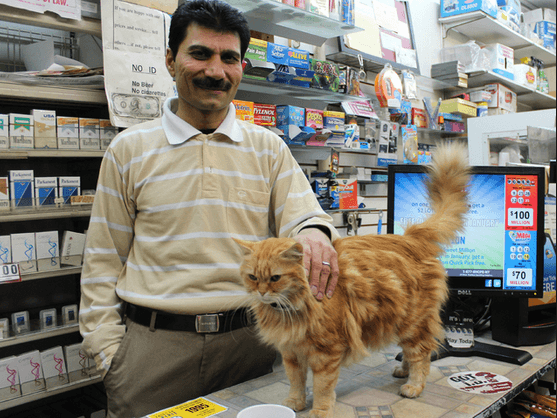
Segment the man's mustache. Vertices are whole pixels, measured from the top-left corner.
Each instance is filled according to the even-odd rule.
[[[193,84],[198,87],[205,89],[218,90],[227,91],[231,89],[233,85],[229,81],[222,79],[217,80],[210,77],[206,77],[202,78],[197,78],[193,80]]]

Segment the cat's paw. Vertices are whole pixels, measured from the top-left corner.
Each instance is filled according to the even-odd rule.
[[[423,390],[424,386],[420,385],[416,385],[406,384],[402,386],[400,392],[402,396],[409,398],[414,398],[419,396]]]
[[[312,409],[309,414],[309,418],[333,418],[333,409],[323,410],[316,409]]]
[[[406,370],[401,366],[396,366],[393,371],[392,375],[395,377],[400,378],[405,378],[409,376],[408,370]]]
[[[300,399],[288,398],[284,400],[282,404],[294,410],[295,411],[301,411],[305,409],[306,407],[306,400],[304,399]]]

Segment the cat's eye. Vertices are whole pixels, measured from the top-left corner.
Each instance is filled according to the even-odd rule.
[[[257,281],[258,280],[256,276],[250,274],[249,276],[248,274],[249,279],[253,281]]]
[[[276,281],[280,280],[281,276],[279,275],[273,275],[272,277],[271,275],[270,281],[273,282],[278,282]]]

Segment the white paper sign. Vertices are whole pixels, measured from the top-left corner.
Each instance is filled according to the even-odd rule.
[[[28,10],[33,12],[42,13],[49,11],[57,14],[62,17],[77,20],[81,20],[81,0],[0,0],[0,4],[4,4],[13,7]]]
[[[508,391],[513,387],[513,383],[506,377],[489,372],[479,371],[470,371],[468,372],[462,372],[454,374],[448,378],[449,384],[454,388],[468,393],[479,394],[495,394]]]

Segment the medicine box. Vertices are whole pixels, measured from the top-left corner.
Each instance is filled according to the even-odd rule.
[[[18,367],[18,360],[16,356],[0,359],[0,402],[20,397],[21,395],[21,388]]]
[[[34,181],[35,183],[35,201],[36,205],[40,206],[45,205],[54,205],[58,196],[58,182],[57,177],[35,177]]]
[[[471,2],[468,0],[441,0],[441,18],[480,10],[496,19],[497,16],[497,10],[498,8],[496,0],[478,0]]]
[[[277,126],[293,125],[298,126],[305,126],[305,109],[300,107],[289,105],[280,105],[276,107],[277,115]]]
[[[254,124],[262,126],[276,126],[277,115],[276,106],[272,104],[264,104],[254,103]]]
[[[9,170],[10,186],[10,198],[14,206],[34,206],[34,174],[33,170]]]
[[[58,178],[59,194],[58,192],[59,197],[63,198],[63,204],[71,204],[71,196],[76,196],[81,195],[80,177],[76,176],[62,176]]]
[[[234,105],[236,110],[236,119],[244,121],[251,123],[254,123],[254,102],[249,101],[233,100]]]
[[[345,113],[336,111],[323,111],[323,128],[339,132],[344,132],[345,128]]]
[[[17,356],[19,374],[21,386],[21,391],[22,395],[26,395],[46,390],[46,386],[42,368],[40,352],[35,350],[27,353]]]
[[[9,209],[10,205],[10,196],[9,189],[10,191],[9,182],[9,178],[7,177],[0,177],[0,210],[3,209]]]
[[[91,150],[100,150],[100,132],[99,119],[93,118],[79,118],[79,129],[80,149]]]
[[[10,144],[10,148],[34,148],[34,137],[33,116],[29,115],[10,113],[9,116],[9,126]]]
[[[250,38],[250,41],[244,57],[246,59],[263,62],[267,61],[267,49],[268,45],[267,41],[262,40],[254,38]]]
[[[306,120],[305,125],[316,129],[323,129],[324,126],[323,121],[323,111],[318,109],[314,109],[306,108],[305,110],[306,116]]]
[[[0,149],[5,149],[9,148],[9,118],[7,114],[0,114]]]
[[[62,240],[61,265],[67,265],[80,266],[82,265],[86,234],[69,231],[64,231]]]
[[[11,264],[12,262],[11,247],[11,236],[9,235],[0,235],[0,265],[3,264]]]
[[[33,109],[32,114],[34,122],[34,147],[38,149],[44,149],[42,148],[53,149],[58,148],[57,141],[56,118],[56,112],[53,110],[47,110]]]
[[[60,251],[58,231],[44,231],[35,233],[35,239],[37,255],[37,263],[38,271],[46,271],[60,269]]]
[[[106,119],[99,119],[100,137],[100,150],[106,150],[113,139],[118,133],[118,128],[112,125],[110,120]]]
[[[488,105],[488,115],[496,115],[510,113],[515,113],[517,110],[517,97],[516,93],[500,83],[492,83],[494,84],[485,85],[483,89],[491,94],[492,98]]]
[[[20,271],[23,274],[31,273],[37,271],[36,249],[35,238],[35,233],[31,232],[32,233],[21,233],[11,234],[12,262],[15,263],[19,263]]]
[[[58,148],[63,149],[79,149],[79,118],[75,117],[71,117],[57,116],[57,132]]]
[[[75,382],[91,378],[90,377],[89,372],[89,359],[82,350],[82,343],[77,343],[75,344],[64,347],[64,351],[68,376],[70,382]]]
[[[272,63],[284,65],[288,65],[289,58],[288,54],[290,49],[288,46],[281,45],[269,42],[267,44],[267,61]]]
[[[294,48],[289,48],[288,55],[288,66],[306,70],[310,70],[309,52],[305,50],[302,50]]]
[[[46,387],[47,390],[67,384],[69,381],[63,350],[61,346],[56,346],[40,353],[41,361]]]
[[[493,72],[514,81],[514,50],[511,48],[499,43],[485,45],[484,49],[489,52],[491,68]]]
[[[330,61],[311,59],[310,62],[310,69],[314,71],[314,76],[311,83],[311,87],[328,90],[336,92],[340,89],[340,74],[339,65]]]

